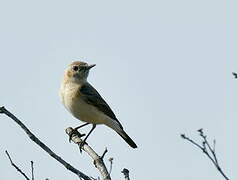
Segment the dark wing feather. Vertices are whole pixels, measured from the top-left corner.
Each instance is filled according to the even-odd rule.
[[[81,87],[79,91],[80,91],[81,96],[87,103],[92,105],[96,107],[96,108],[104,113],[104,114],[117,121],[121,128],[123,129],[122,126],[109,106],[96,90],[95,88],[88,83],[87,83],[82,86]]]

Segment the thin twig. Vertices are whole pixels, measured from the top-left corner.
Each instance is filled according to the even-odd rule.
[[[25,177],[25,179],[30,180],[26,175],[18,166],[14,164],[8,152],[7,153],[7,149],[5,152],[7,155],[9,159],[11,164],[19,173]]]
[[[186,134],[181,134],[181,137],[187,140],[199,148],[203,150],[206,149],[200,145],[199,144],[195,142],[191,139],[186,136],[184,135]]]
[[[55,153],[47,146],[34,135],[21,121],[4,107],[0,107],[0,113],[2,113],[8,116],[9,117],[19,125],[29,137],[30,139],[38,145],[52,157],[64,166],[65,166],[65,168],[77,175],[79,177],[83,178],[85,180],[90,180],[90,178],[86,175],[74,167],[64,160],[59,156]]]
[[[106,147],[101,157],[101,159],[104,159],[105,154],[109,151],[107,149]]]
[[[202,144],[203,145],[200,145],[188,137],[184,134],[181,134],[181,137],[197,147],[202,150],[202,151],[211,161],[226,180],[230,180],[229,179],[225,174],[221,168],[218,162],[215,150],[216,146],[216,140],[213,141],[213,149],[207,139],[207,136],[203,134],[203,129],[199,129],[198,131],[201,138],[203,139]]]
[[[34,180],[34,165],[32,160],[31,162],[31,170],[32,180]]]
[[[113,157],[109,158],[110,166],[109,173],[111,176],[113,162],[113,158],[111,158]]]
[[[214,158],[213,162],[214,162],[215,165],[218,169],[218,162],[215,151],[212,149],[208,141],[207,140],[206,136],[202,135],[201,136],[203,139],[205,143],[206,144],[207,144],[209,150],[212,154]]]

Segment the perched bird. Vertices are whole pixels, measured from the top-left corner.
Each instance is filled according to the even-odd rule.
[[[100,95],[94,87],[87,82],[87,79],[90,69],[96,65],[88,65],[87,63],[79,61],[75,61],[66,68],[62,82],[61,81],[60,94],[61,102],[70,113],[76,118],[86,123],[74,129],[78,130],[80,128],[89,124],[92,124],[92,128],[83,141],[84,144],[88,137],[95,128],[97,124],[103,124],[111,128],[117,132],[132,148],[137,148],[137,146],[133,140],[127,135],[122,126],[109,106],[105,101]]]

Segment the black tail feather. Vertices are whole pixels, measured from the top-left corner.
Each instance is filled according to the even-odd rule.
[[[118,133],[129,145],[133,148],[137,148],[137,146],[133,140],[127,135],[125,131],[123,131],[120,133],[122,134]]]

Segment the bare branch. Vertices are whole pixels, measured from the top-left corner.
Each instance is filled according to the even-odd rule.
[[[26,175],[18,166],[14,164],[8,152],[7,153],[7,149],[5,152],[7,155],[9,159],[11,164],[19,173],[25,177],[25,179],[30,180]]]
[[[130,180],[129,174],[129,170],[125,168],[122,170],[123,175],[124,173],[125,180]]]
[[[216,146],[216,140],[213,141],[213,149],[211,146],[208,140],[207,141],[207,136],[203,134],[203,129],[199,129],[198,131],[200,136],[202,139],[202,144],[200,145],[188,137],[184,134],[181,134],[181,137],[197,147],[202,150],[202,151],[211,161],[215,166],[217,169],[226,180],[230,180],[229,179],[222,170],[218,162],[215,150]]]
[[[34,165],[32,160],[31,163],[31,170],[32,180],[34,180],[34,166],[32,165]]]
[[[83,179],[86,180],[92,180],[89,177],[74,167],[64,160],[59,156],[55,153],[47,146],[34,135],[21,121],[4,107],[0,107],[0,113],[2,113],[8,116],[9,117],[19,125],[29,137],[30,139],[38,145],[52,157],[64,166],[66,166],[64,167],[78,176],[78,177]]]
[[[106,149],[101,157],[86,143],[84,143],[81,149],[87,153],[94,161],[94,164],[95,166],[99,171],[104,180],[111,180],[110,174],[109,174],[107,169],[103,161],[103,157],[107,151],[107,149]],[[74,132],[74,131],[72,127],[70,127],[65,130],[68,135],[71,136],[71,140],[76,144],[79,146],[82,141],[81,136],[82,135],[78,132],[79,133],[71,133]]]

